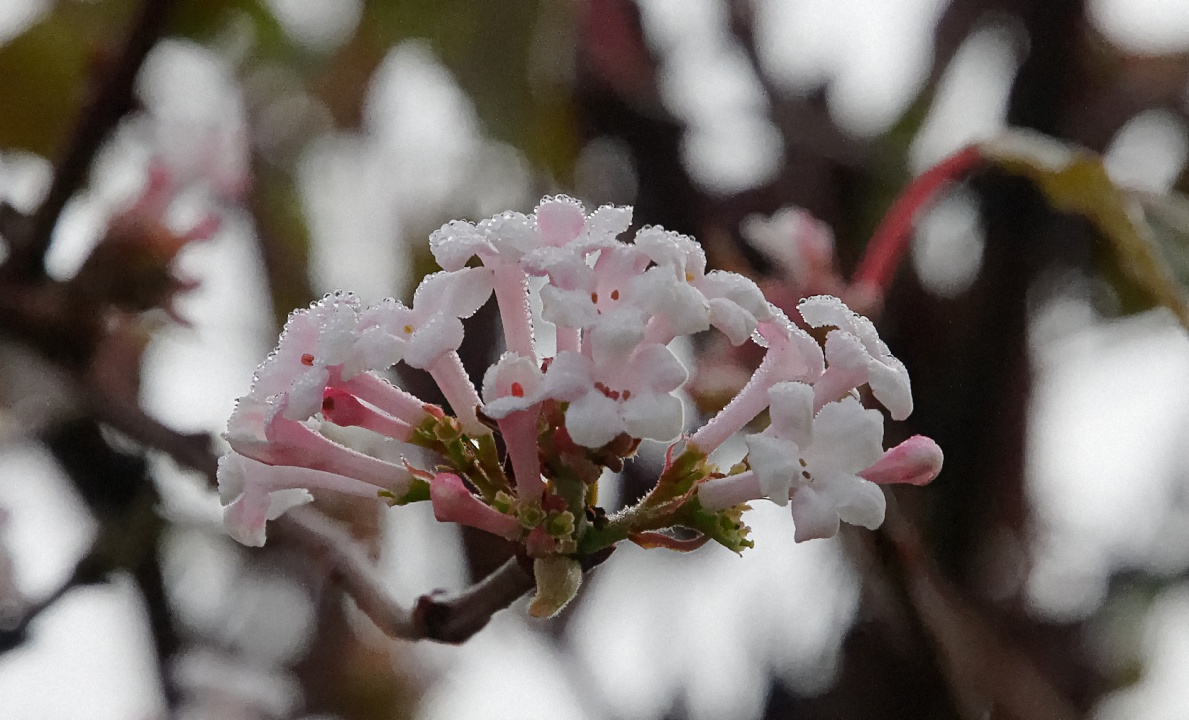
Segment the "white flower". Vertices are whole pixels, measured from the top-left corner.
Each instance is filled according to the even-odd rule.
[[[491,272],[482,268],[464,268],[456,271],[436,273],[426,277],[415,290],[412,308],[392,299],[388,299],[364,311],[359,318],[360,337],[356,345],[362,362],[369,368],[385,368],[402,361],[415,368],[427,369],[444,354],[456,350],[462,343],[464,332],[461,318],[469,317],[487,301],[492,291]]]
[[[569,402],[565,417],[567,431],[576,444],[592,448],[601,447],[623,432],[632,437],[668,441],[677,437],[683,429],[684,419],[682,401],[671,393],[689,378],[686,369],[666,346],[658,344],[643,344],[636,348],[626,360],[601,365],[578,353],[562,352],[553,360],[546,374],[545,393],[556,399]]]
[[[512,413],[525,410],[541,402],[544,385],[544,375],[533,361],[511,352],[504,354],[497,363],[488,368],[483,381],[484,414],[494,419],[501,419]]]
[[[625,231],[631,223],[631,208],[604,206],[587,216],[581,202],[567,196],[545,197],[531,216],[513,212],[499,214],[476,225],[461,221],[449,222],[431,235],[430,244],[435,260],[446,270],[462,269],[472,257],[477,257],[488,267],[497,264],[532,262],[531,258],[557,257],[550,250],[569,248],[570,252],[582,255],[614,241],[615,237]]]
[[[802,317],[813,327],[835,327],[827,334],[825,355],[828,366],[816,387],[818,407],[842,397],[851,390],[867,383],[873,394],[889,411],[894,420],[902,420],[911,414],[913,406],[909,376],[906,367],[892,355],[869,319],[855,313],[836,297],[820,295],[804,299],[799,306]]]
[[[299,420],[311,417],[321,407],[323,390],[332,382],[332,374],[345,364],[350,364],[357,334],[358,302],[354,295],[334,292],[305,308],[291,313],[276,348],[257,369],[249,397],[261,402],[276,394],[286,394],[289,398],[285,413],[290,419]]]
[[[813,415],[814,392],[807,384],[790,382],[776,385],[770,391],[771,425],[763,433],[747,437],[748,460],[764,496],[781,505],[791,502],[797,541],[835,535],[840,520],[874,529],[883,522],[885,499],[878,486],[858,475],[882,458],[883,419],[879,412],[863,408],[857,400],[850,398],[828,404]]]
[[[735,346],[743,343],[755,332],[758,322],[771,318],[768,302],[756,284],[740,274],[718,270],[706,273],[706,256],[700,245],[689,237],[657,227],[646,227],[637,234],[634,245],[660,266],[673,273],[688,294],[698,298],[706,308],[706,322],[722,331]],[[670,329],[674,335],[687,334],[698,330],[683,330],[678,324]],[[683,299],[682,303],[689,304],[690,300]]]

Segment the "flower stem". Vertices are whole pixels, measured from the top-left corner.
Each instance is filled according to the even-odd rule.
[[[526,275],[519,265],[512,263],[499,263],[493,269],[494,288],[503,326],[507,349],[536,362],[530,309],[528,301],[528,291]]]
[[[697,496],[702,507],[708,510],[721,510],[764,497],[759,482],[754,472],[748,471],[739,474],[707,480],[699,485]]]
[[[962,180],[977,167],[982,159],[979,147],[971,145],[948,157],[914,179],[890,207],[867,245],[867,249],[852,278],[852,287],[881,298],[886,292],[908,246],[914,218],[921,209],[931,203],[945,184]]]
[[[481,403],[478,393],[465,371],[460,358],[456,351],[449,351],[438,358],[428,368],[431,376],[442,391],[454,412],[464,432],[473,437],[490,434],[491,430],[479,421],[476,414],[476,409]]]
[[[391,384],[382,378],[369,372],[364,372],[342,383],[343,387],[356,397],[374,406],[380,410],[412,426],[418,425],[433,414],[429,408],[434,408],[406,391]]]

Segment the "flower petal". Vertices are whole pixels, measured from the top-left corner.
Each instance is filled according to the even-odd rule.
[[[583,205],[576,199],[563,195],[547,197],[536,207],[535,215],[538,228],[544,244],[556,247],[565,245],[579,236],[585,226],[585,213]]]
[[[619,413],[619,404],[596,390],[570,403],[565,414],[565,426],[572,440],[579,445],[590,448],[598,448],[613,440],[618,434],[625,431],[625,424]]]
[[[495,250],[485,233],[470,223],[458,220],[447,223],[432,233],[429,240],[431,252],[438,263],[444,270],[451,271],[463,268],[472,256],[495,255]]]
[[[887,408],[893,419],[902,420],[908,417],[913,409],[913,401],[909,376],[905,367],[897,358],[887,355],[880,361],[874,360],[870,363],[868,371],[868,382],[873,395]]]
[[[855,398],[846,398],[840,401],[827,404],[818,413],[813,422],[813,444],[806,450],[805,458],[810,467],[809,471],[816,477],[820,472],[837,470],[851,474],[856,474],[874,464],[882,455],[883,416],[880,412],[864,408]]]
[[[814,475],[814,485],[821,495],[832,502],[841,521],[871,529],[877,528],[883,523],[886,507],[886,499],[881,489],[876,485],[861,478],[841,472],[830,472]]]
[[[613,372],[606,379],[607,384],[612,387],[629,389],[636,393],[670,393],[685,384],[689,376],[688,371],[680,360],[666,345],[656,344],[643,344],[636,348],[628,360],[626,367],[621,363],[612,366]]]
[[[814,440],[813,427],[814,418],[813,399],[814,390],[810,385],[798,382],[783,382],[775,385],[768,391],[770,399],[769,410],[771,421],[768,433],[795,442],[801,447],[809,447]]]
[[[412,367],[426,370],[445,353],[458,349],[465,337],[462,322],[456,317],[440,313],[435,315],[414,332],[409,340],[405,349],[404,362]]]
[[[800,463],[800,449],[796,443],[790,440],[768,435],[757,434],[746,437],[746,442],[748,449],[748,463],[755,474],[763,494],[775,503],[783,506],[788,504],[790,493],[797,485],[797,481],[803,468]]]
[[[545,384],[542,391],[544,396],[562,401],[572,402],[591,392],[595,392],[592,375],[593,365],[590,359],[576,352],[564,351],[557,354],[551,363],[545,375]]]
[[[493,287],[492,271],[488,268],[463,268],[452,272],[438,272],[425,277],[414,292],[413,307],[419,316],[424,316],[440,313],[459,318],[469,317],[487,302],[492,293]]]
[[[837,534],[840,523],[839,517],[832,503],[812,488],[804,486],[795,491],[791,499],[791,510],[795,525],[795,542],[804,542],[808,540],[829,538]]]
[[[679,398],[666,394],[637,395],[619,403],[619,413],[623,420],[626,432],[634,438],[643,438],[667,442],[676,439],[684,428],[683,404]]]

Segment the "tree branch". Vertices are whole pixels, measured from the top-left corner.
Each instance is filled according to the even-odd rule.
[[[133,23],[125,37],[120,54],[107,75],[91,94],[76,124],[65,150],[57,164],[52,182],[44,200],[34,215],[29,230],[20,243],[14,243],[10,265],[15,274],[26,279],[35,279],[44,275],[44,257],[50,245],[53,230],[67,201],[84,182],[93,159],[103,142],[122,117],[132,109],[134,82],[143,62],[163,31],[169,12],[176,0],[142,0],[136,11]]]
[[[383,632],[390,637],[411,640],[426,639],[455,644],[463,642],[482,629],[496,612],[505,608],[534,587],[534,580],[516,558],[511,559],[482,581],[456,594],[428,594],[418,599],[412,609],[404,607],[391,598],[369,559],[350,535],[328,518],[309,508],[296,508],[275,522],[276,528],[282,535],[323,555],[331,565],[333,575],[345,592],[353,598],[359,608]]]

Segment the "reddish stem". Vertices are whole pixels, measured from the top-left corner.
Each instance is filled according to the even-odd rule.
[[[866,252],[852,278],[852,288],[862,288],[879,298],[886,292],[907,248],[915,216],[924,207],[930,204],[946,184],[964,179],[978,166],[982,159],[979,148],[971,145],[951,155],[914,179],[902,192],[889,209],[867,245]]]
[[[644,531],[630,534],[628,539],[637,545],[646,549],[664,548],[680,552],[688,552],[698,549],[707,543],[711,538],[707,535],[703,535],[690,539],[679,539],[658,532]]]

